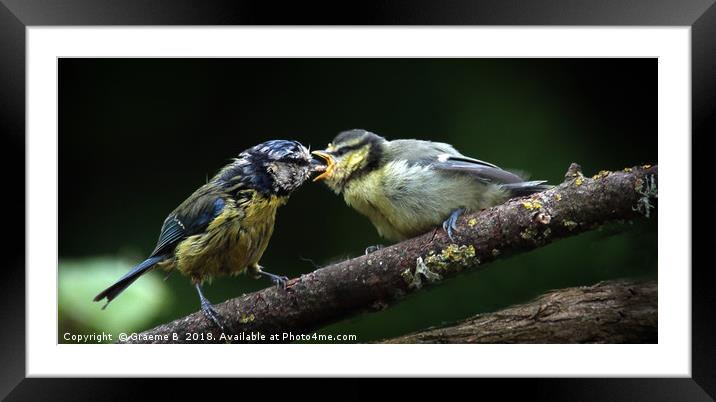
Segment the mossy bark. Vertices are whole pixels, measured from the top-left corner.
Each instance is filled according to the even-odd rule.
[[[603,171],[591,178],[585,177],[576,163],[571,165],[563,183],[549,190],[526,197],[512,199],[503,204],[461,217],[452,241],[441,228],[369,254],[334,264],[290,280],[287,290],[271,288],[232,299],[215,306],[225,322],[229,334],[262,333],[269,341],[271,335],[287,333],[305,333],[360,312],[381,309],[427,284],[435,284],[446,278],[510,254],[531,250],[561,238],[568,237],[613,221],[624,221],[649,215],[654,207],[657,196],[658,166],[638,166],[615,172]],[[136,342],[225,342],[219,329],[199,312],[144,332]],[[206,335],[190,339],[184,338],[187,333]]]

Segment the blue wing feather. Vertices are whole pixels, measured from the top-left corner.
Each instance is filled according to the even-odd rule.
[[[165,221],[160,233],[157,244],[151,255],[152,256],[158,255],[164,253],[168,248],[172,248],[180,240],[187,236],[185,227],[181,221],[176,215],[172,214]]]
[[[167,217],[162,227],[157,244],[151,256],[155,256],[165,254],[171,251],[180,241],[189,236],[202,232],[216,216],[220,215],[225,205],[225,201],[220,197],[207,195],[193,200],[188,205],[183,204]]]

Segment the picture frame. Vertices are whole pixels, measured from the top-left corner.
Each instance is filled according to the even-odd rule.
[[[17,173],[17,166],[25,166],[25,86],[26,26],[120,25],[126,26],[147,25],[481,25],[583,25],[690,26],[692,38],[692,143],[693,183],[702,183],[704,169],[697,163],[704,160],[707,147],[699,145],[714,128],[712,103],[716,92],[716,59],[716,8],[710,0],[668,4],[653,4],[647,1],[588,3],[534,1],[515,7],[499,1],[472,2],[462,1],[446,4],[430,2],[406,3],[388,2],[381,7],[358,5],[350,12],[344,12],[340,5],[294,4],[280,9],[256,2],[186,2],[181,5],[165,3],[151,7],[147,2],[126,2],[119,4],[108,1],[71,1],[53,6],[37,1],[3,1],[0,8],[2,74],[0,87],[3,93],[2,123],[7,145],[3,166],[10,174],[5,188],[25,189],[24,177]],[[617,396],[648,400],[673,399],[707,399],[716,394],[716,351],[712,345],[716,332],[713,327],[713,312],[716,306],[712,288],[714,272],[703,267],[692,270],[692,378],[666,379],[568,379],[516,380],[530,384],[531,395],[548,398],[588,399],[601,395],[603,399]],[[128,383],[132,379],[42,379],[25,377],[25,236],[18,231],[6,246],[12,251],[1,285],[5,324],[1,337],[3,362],[0,394],[16,400],[77,396],[76,389],[92,389],[94,400],[105,396],[133,396]],[[24,191],[15,191],[11,204],[17,212],[21,207],[26,213]],[[15,228],[26,226],[20,213],[12,213],[8,223]],[[502,389],[505,383],[485,380],[487,386]],[[700,211],[697,203],[704,200],[693,196],[692,210]],[[692,245],[692,259],[698,255]],[[705,226],[705,222],[697,220],[694,224]]]

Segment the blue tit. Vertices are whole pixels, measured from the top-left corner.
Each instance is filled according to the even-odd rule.
[[[465,210],[480,210],[503,202],[510,197],[542,191],[550,187],[543,181],[526,181],[517,174],[504,170],[493,164],[462,155],[451,144],[411,139],[389,140],[365,130],[356,129],[339,133],[325,150],[312,152],[327,162],[326,170],[313,180],[322,180],[337,194],[342,194],[346,203],[369,219],[382,237],[392,241],[400,241],[424,233],[441,224],[451,238],[458,218]]]
[[[95,297],[94,302],[106,299],[108,304],[143,274],[153,269],[176,270],[190,278],[198,293],[203,313],[223,329],[217,313],[201,291],[202,284],[217,276],[242,274],[247,272],[255,277],[262,275],[270,278],[275,283],[283,286],[288,278],[262,271],[259,261],[266,249],[273,231],[277,208],[287,202],[291,193],[307,180],[314,172],[321,172],[326,167],[313,159],[308,149],[296,141],[272,140],[255,146],[243,152],[185,200],[165,219],[155,248],[149,257]]]

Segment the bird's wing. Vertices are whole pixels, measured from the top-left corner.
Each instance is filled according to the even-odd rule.
[[[151,256],[155,256],[164,254],[170,251],[182,240],[187,237],[200,233],[205,230],[211,221],[222,212],[225,205],[224,199],[219,195],[211,193],[205,193],[197,192],[190,197],[185,201],[166,218],[162,227],[157,244]]]
[[[500,184],[523,182],[523,178],[514,173],[502,169],[491,163],[462,155],[449,144],[445,143],[416,140],[396,140],[391,142],[389,150],[391,159],[396,160],[403,159],[412,164],[427,165],[444,172],[453,172],[469,174],[481,182]]]
[[[485,183],[499,184],[518,183],[525,180],[516,174],[502,169],[494,165],[483,162],[478,160],[465,157],[455,157],[454,156],[439,156],[432,166],[436,169],[447,172],[460,172],[470,174],[478,180]]]

